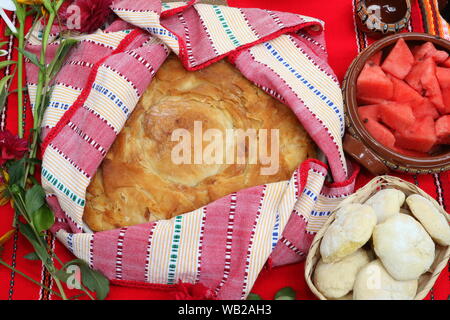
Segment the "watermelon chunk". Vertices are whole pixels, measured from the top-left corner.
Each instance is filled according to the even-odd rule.
[[[384,146],[388,147],[389,148],[393,148],[395,143],[395,138],[392,132],[386,127],[377,121],[369,120],[365,125],[366,128],[369,133],[373,138]]]
[[[415,48],[414,53],[414,59],[417,61],[424,60],[429,57],[430,57],[437,63],[441,63],[445,61],[449,58],[449,54],[446,52],[441,50],[437,50],[434,45],[430,42],[427,42],[422,45],[418,47]]]
[[[425,98],[423,98],[420,102],[412,104],[411,102],[411,106],[413,110],[414,116],[417,118],[421,118],[429,116],[433,118],[433,119],[437,119],[439,117],[439,113],[434,105],[434,104],[431,103],[429,99]]]
[[[414,116],[420,118],[426,116],[432,116],[434,120],[439,117],[439,113],[431,102],[427,98],[423,98],[421,95],[405,82],[394,77],[390,75],[390,79],[393,83],[394,87],[394,92],[392,100],[401,103],[409,103],[413,110]]]
[[[397,102],[405,102],[418,103],[422,101],[423,97],[415,90],[405,82],[402,80],[397,79],[396,77],[390,76],[390,80],[392,81],[394,90],[392,99]]]
[[[357,97],[358,101],[370,101],[379,100],[377,101],[387,100],[391,99],[393,94],[393,85],[390,79],[386,75],[380,67],[371,61],[368,61],[365,65],[359,76],[357,80]]]
[[[370,98],[357,96],[357,99],[358,105],[362,106],[371,105],[381,104],[386,102],[389,100],[384,99],[374,98]]]
[[[448,59],[444,61],[441,65],[443,67],[450,68],[450,56]]]
[[[419,93],[424,96],[428,97],[431,102],[435,105],[438,110],[445,109],[444,104],[440,87],[436,75],[436,64],[432,58],[429,57],[424,60],[415,64],[410,72],[405,79],[408,84],[412,87]]]
[[[435,127],[436,133],[438,140],[439,143],[444,144],[450,144],[450,115],[446,115],[441,117],[435,122]]]
[[[363,122],[367,123],[368,120],[378,121],[380,117],[379,114],[379,109],[380,105],[376,104],[378,105],[370,105],[358,107],[357,111],[358,111],[359,116]]]
[[[405,130],[414,124],[415,118],[411,106],[407,103],[399,103],[392,102],[383,104],[379,108],[379,112],[381,119],[381,121],[392,129],[396,131],[401,130]]]
[[[436,75],[441,89],[444,107],[444,108],[440,109],[441,114],[450,114],[450,68],[446,68],[438,67],[436,69]]]
[[[396,140],[395,146],[398,147],[414,151],[425,152],[429,152],[437,142],[437,138],[436,134],[434,121],[432,117],[425,117],[417,120],[408,128],[395,132],[394,136]]]
[[[415,60],[409,48],[403,38],[400,38],[396,43],[394,47],[384,61],[381,66],[384,71],[400,79],[404,79],[412,69]]]
[[[382,54],[383,52],[382,51],[378,51],[369,58],[368,61],[371,61],[377,65],[380,65],[381,64]]]
[[[442,88],[450,87],[450,68],[438,67],[436,67],[436,75],[438,80],[441,87]]]

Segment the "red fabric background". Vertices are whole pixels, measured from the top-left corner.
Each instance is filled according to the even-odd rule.
[[[239,7],[256,7],[267,9],[292,12],[319,18],[325,21],[326,25],[325,29],[330,63],[341,81],[349,64],[359,52],[353,16],[353,0],[326,1],[288,0],[279,1],[267,0],[228,0],[229,5]],[[291,265],[272,269],[263,269],[251,292],[258,293],[264,299],[273,299],[275,293],[280,289],[286,286],[291,286],[297,293],[297,299],[315,299],[314,295],[309,290],[303,277],[304,263]],[[0,300],[11,299],[54,299],[52,295],[26,280],[17,274],[13,274],[4,267],[0,267]],[[16,235],[6,246],[3,257],[8,263],[15,263],[17,268],[30,276],[34,279],[48,286],[53,286],[49,276],[38,262],[34,262],[23,259],[24,255],[32,251],[31,246],[20,236]],[[177,286],[157,286],[141,288],[135,287],[129,287],[115,283],[112,287],[108,299],[174,299],[177,291]],[[450,205],[450,172],[438,175],[409,176],[401,175],[403,179],[417,184],[431,195],[437,199],[441,196],[443,204],[448,212]],[[449,268],[445,268],[427,299],[448,299],[450,293]],[[16,97],[12,94],[8,100],[7,126],[11,131],[16,132],[17,124]],[[12,209],[5,207],[0,207],[0,235],[10,229],[12,218]],[[412,31],[423,32],[421,17],[417,9],[417,0],[413,0],[413,12]],[[63,246],[53,239],[48,240],[53,244],[58,255],[66,262],[73,258]],[[363,186],[372,177],[364,171],[358,176],[357,187]],[[4,24],[0,28],[0,34],[3,34]],[[78,294],[71,290],[70,295]],[[30,118],[28,113],[27,120],[28,125]],[[369,44],[373,41],[366,39]]]

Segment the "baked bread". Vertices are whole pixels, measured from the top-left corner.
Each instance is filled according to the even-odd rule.
[[[418,286],[418,280],[399,281],[393,278],[386,270],[380,260],[374,260],[362,268],[356,276],[355,284],[353,290],[353,300],[413,300],[416,294]]]
[[[324,234],[320,246],[320,251],[323,262],[328,263],[334,263],[351,254],[366,244],[370,239],[377,221],[376,215],[371,206],[363,204],[351,203],[340,208],[335,214],[335,219]]]
[[[373,235],[373,244],[374,250],[386,269],[395,280],[413,280],[418,279],[421,275],[429,270],[435,258],[435,245],[433,241],[421,224],[409,215],[403,214],[397,214],[376,226]]]
[[[371,206],[377,216],[377,225],[383,222],[389,218],[399,213],[402,206],[405,200],[405,195],[402,191],[395,189],[384,189],[379,191],[365,202],[365,204]]]
[[[438,210],[431,201],[422,196],[417,194],[413,194],[408,197],[406,201],[411,211],[414,216],[422,225],[435,242],[440,245],[445,246],[450,246],[450,226],[445,218]]]
[[[176,56],[170,56],[157,73],[103,161],[87,190],[86,203],[83,220],[95,232],[169,218],[197,209],[228,194],[250,187],[289,179],[296,167],[307,158],[315,156],[315,146],[294,114],[289,108],[267,94],[247,80],[239,71],[226,61],[217,62],[206,68],[195,72],[186,71]],[[279,158],[277,167],[275,158],[263,164],[260,157],[252,162],[255,154],[247,139],[242,140],[231,134],[227,144],[226,131],[255,129],[256,135],[251,136],[257,140],[258,152],[262,150],[259,144],[266,140],[259,129],[267,129],[267,155],[274,155],[270,150],[278,139],[272,133],[279,131]],[[220,141],[222,132],[223,147],[212,152],[211,142]],[[187,132],[191,138],[190,148],[181,147],[180,143],[188,141]],[[199,132],[203,133],[203,142],[198,140]],[[195,155],[203,156],[202,162],[195,159]],[[206,141],[208,130],[210,140]],[[188,149],[192,157],[187,157]],[[192,162],[184,163],[187,158]],[[174,132],[178,132],[174,140]]]
[[[362,247],[353,253],[334,263],[324,263],[322,259],[320,259],[314,271],[313,281],[318,290],[326,297],[329,299],[339,299],[346,296],[350,292],[353,290],[355,279],[360,269],[370,262],[370,258],[367,252]]]

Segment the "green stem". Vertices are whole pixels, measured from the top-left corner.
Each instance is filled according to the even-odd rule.
[[[18,53],[18,63],[17,68],[18,66],[17,87],[21,90],[18,90],[18,134],[21,139],[24,135],[23,126],[23,91],[20,89],[23,88],[23,54],[20,50]],[[25,26],[25,19],[19,19],[19,29],[18,34],[19,48],[23,50],[24,48]]]
[[[40,56],[40,63],[42,67],[39,72],[35,103],[34,108],[34,129],[32,143],[30,153],[30,158],[36,158],[37,153],[39,138],[41,130],[40,129],[45,106],[47,90],[49,83],[47,66],[46,61],[46,57],[48,42],[51,30],[59,9],[65,0],[58,0],[54,8],[49,15],[42,39],[42,46]],[[29,174],[34,174],[35,165],[27,165],[25,172],[25,184]]]
[[[55,295],[61,298],[63,298],[63,296],[57,292],[36,281],[30,277],[13,267],[8,264],[2,260],[0,258],[0,264],[11,270],[16,273],[22,276],[31,282],[41,287]]]
[[[68,299],[65,293],[64,288],[63,288],[61,283],[59,279],[52,273],[52,276],[61,294],[61,298],[64,300],[68,300]]]

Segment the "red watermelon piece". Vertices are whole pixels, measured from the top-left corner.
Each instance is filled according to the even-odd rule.
[[[436,75],[436,64],[432,58],[428,57],[428,58],[415,64],[410,72],[405,79],[408,84],[412,87],[420,94],[429,98],[429,99],[436,107],[439,111],[445,108],[440,87]]]
[[[436,75],[438,80],[441,87],[441,88],[445,88],[450,87],[450,68],[438,67],[436,67]]]
[[[433,118],[433,119],[437,119],[439,117],[439,113],[433,103],[431,103],[429,99],[425,98],[423,98],[421,102],[415,103],[411,103],[411,107],[412,107],[414,115],[417,118],[421,118],[429,116]]]
[[[377,121],[378,121],[380,117],[379,114],[379,109],[380,105],[376,104],[378,105],[370,105],[358,107],[357,111],[358,111],[359,116],[364,123],[365,121],[365,123],[370,120]]]
[[[435,127],[436,133],[438,140],[439,143],[444,144],[450,144],[450,115],[446,115],[441,117],[435,122]]]
[[[394,92],[392,100],[401,103],[409,103],[413,110],[414,116],[419,118],[426,116],[432,116],[434,120],[439,117],[439,113],[431,102],[427,98],[423,98],[421,95],[405,82],[394,77],[390,75],[390,79],[393,83],[394,87]]]
[[[405,82],[402,80],[400,80],[393,76],[389,76],[390,80],[392,81],[394,90],[393,91],[393,97],[392,99],[397,102],[407,102],[418,103],[422,101],[423,97],[415,90]]]
[[[441,50],[437,50],[434,45],[430,42],[427,42],[422,45],[418,47],[415,48],[414,53],[414,58],[416,61],[425,60],[426,58],[431,57],[436,63],[440,63],[444,62],[449,58],[449,54],[446,52]]]
[[[372,105],[381,104],[387,102],[387,100],[383,99],[372,98],[362,97],[357,96],[357,99],[358,105],[364,106],[368,105]]]
[[[364,124],[366,128],[369,133],[373,138],[384,146],[391,148],[393,148],[395,143],[395,138],[392,132],[386,127],[377,121],[370,120]]]
[[[400,79],[404,79],[412,69],[414,62],[414,57],[404,39],[400,38],[396,43],[394,47],[384,61],[381,66],[384,71]]]
[[[424,70],[426,66],[423,61],[421,61],[414,64],[414,65],[410,72],[405,78],[406,83],[409,85],[417,92],[421,95],[423,94],[423,90],[421,80],[422,75]]]
[[[450,68],[446,68],[438,67],[436,69],[436,76],[438,80],[441,89],[443,101],[444,108],[440,109],[441,114],[450,114]]]
[[[358,101],[370,101],[372,104],[375,100],[379,101],[388,100],[392,98],[393,92],[393,85],[392,83],[380,67],[371,61],[368,61],[365,65],[359,76],[357,80],[357,97]]]
[[[382,55],[382,51],[378,51],[369,58],[368,61],[371,61],[377,65],[380,65],[381,63]]]
[[[379,107],[379,111],[380,117],[382,122],[392,129],[396,131],[400,130],[404,130],[412,126],[415,121],[415,117],[412,110],[411,106],[407,103],[401,103],[392,102],[383,104]]]
[[[441,65],[443,67],[450,68],[450,57],[448,58],[446,58],[448,59],[444,61]]]
[[[396,147],[403,148],[409,150],[423,152],[429,152],[437,142],[437,138],[436,134],[434,121],[432,117],[425,117],[417,120],[409,127],[399,131],[395,132],[394,136],[396,140],[395,145]]]

